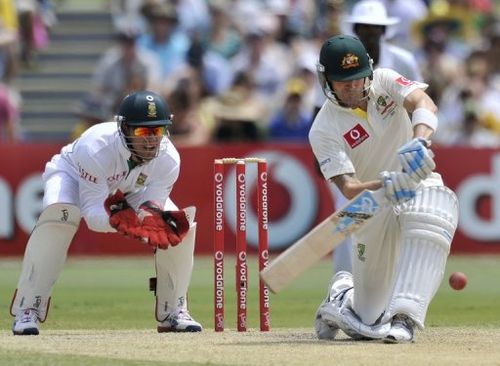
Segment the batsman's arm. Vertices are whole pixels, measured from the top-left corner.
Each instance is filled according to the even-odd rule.
[[[347,199],[351,199],[360,193],[365,190],[376,190],[382,187],[382,184],[380,180],[374,180],[370,181],[362,182],[353,174],[343,174],[330,178],[329,181],[337,185],[337,186],[342,193]]]

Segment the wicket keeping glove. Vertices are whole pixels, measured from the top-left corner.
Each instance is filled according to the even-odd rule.
[[[128,203],[123,193],[118,189],[114,194],[110,194],[103,204],[109,216],[109,224],[120,233],[128,236],[135,237],[137,236],[137,230],[140,225],[139,219],[135,211]]]
[[[415,138],[398,149],[398,156],[404,172],[408,173],[412,179],[418,182],[427,178],[432,173],[436,166],[436,165],[433,159],[434,154],[432,152],[428,147],[430,147],[430,141],[423,138]]]
[[[140,237],[151,246],[166,250],[170,245],[175,246],[181,242],[189,230],[189,223],[184,211],[162,211],[154,202],[147,201],[140,206],[138,215],[141,221],[140,230]]]
[[[394,204],[400,204],[412,199],[416,196],[416,189],[418,184],[415,180],[410,177],[410,175],[404,172],[389,172],[385,171],[381,172],[379,176],[382,182],[383,187],[385,190],[385,196]]]

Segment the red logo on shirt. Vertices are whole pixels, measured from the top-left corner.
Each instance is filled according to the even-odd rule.
[[[369,137],[369,135],[363,127],[359,124],[357,124],[357,125],[345,134],[343,136],[344,138],[350,146],[351,148],[355,148]]]
[[[414,84],[414,82],[413,81],[406,78],[402,76],[400,76],[396,81],[397,83],[403,86],[408,86]]]

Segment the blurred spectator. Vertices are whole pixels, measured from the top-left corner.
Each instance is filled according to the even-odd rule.
[[[419,42],[419,49],[416,53],[418,63],[420,64],[425,82],[429,84],[429,88],[426,91],[435,102],[439,104],[443,91],[447,86],[456,82],[463,74],[463,62],[467,53],[461,45],[465,37],[465,24],[462,16],[447,10],[441,10],[439,7],[435,6],[430,9],[428,16],[421,21],[414,24],[413,28],[415,37]]]
[[[418,0],[414,0],[410,1],[406,0],[385,0],[385,6],[389,16],[397,18],[401,20],[391,28],[391,34],[387,34],[390,43],[406,49],[413,52],[417,47],[415,40],[411,35],[412,29],[412,25],[426,17],[428,11],[427,4],[430,1]]]
[[[219,96],[207,99],[204,103],[204,108],[207,112],[213,121],[213,140],[221,142],[257,141],[264,139],[267,128],[266,123],[269,117],[269,111],[265,103],[255,94],[251,76],[243,72],[236,75],[233,85],[228,91]]]
[[[208,7],[207,0],[163,0],[174,4],[178,18],[179,26],[178,24],[179,30],[188,34],[202,34],[206,33],[210,26],[211,22]]]
[[[0,83],[0,142],[4,143],[9,141],[10,143],[20,141],[21,136],[20,132],[19,119],[20,95],[7,85]]]
[[[19,23],[20,45],[20,50],[21,60],[26,67],[33,67],[36,60],[36,55],[37,51],[48,46],[49,40],[48,28],[52,26],[56,20],[50,0],[17,0],[16,3]]]
[[[115,29],[134,29],[140,34],[145,33],[147,29],[146,21],[144,16],[141,11],[143,6],[144,0],[107,0],[108,6],[112,16],[113,24]]]
[[[160,63],[160,79],[164,80],[178,68],[182,67],[186,60],[186,56],[189,49],[191,41],[187,35],[177,29],[178,21],[176,10],[171,4],[167,3],[155,4],[142,9],[145,15],[149,26],[149,31],[138,38],[138,44],[141,49],[150,51],[156,55]]]
[[[275,41],[279,43],[287,46],[291,46],[293,40],[300,36],[297,31],[292,25],[290,19],[290,2],[287,0],[269,0],[267,3],[267,8],[266,12],[268,12],[274,16],[277,21],[277,25],[274,33],[274,37]]]
[[[268,138],[276,140],[301,142],[308,141],[308,135],[312,120],[311,115],[311,109],[305,110],[303,103],[303,97],[307,87],[303,80],[296,78],[290,80],[287,85],[287,92],[283,106],[279,109],[271,119],[268,131]]]
[[[230,59],[240,51],[242,41],[239,33],[235,27],[234,27],[228,14],[229,8],[229,0],[209,0],[208,2],[211,19],[210,28],[205,34],[201,36],[203,48],[206,50],[212,51],[227,59]]]
[[[189,146],[202,145],[210,142],[211,138],[211,130],[207,122],[202,113],[200,106],[200,101],[202,93],[198,79],[186,77],[179,80],[172,93],[166,98],[169,102],[171,108],[174,115],[174,122],[169,131],[172,139],[176,145],[185,146]]]
[[[316,16],[317,20],[315,24],[315,32],[316,36],[320,41],[320,45],[326,38],[343,33],[341,27],[345,13],[345,4],[344,0],[326,0],[324,1],[320,1],[316,11],[317,15]]]
[[[218,95],[228,90],[233,80],[233,71],[229,61],[218,53],[210,50],[205,50],[199,39],[193,37],[191,44],[186,56],[186,61],[180,66],[175,69],[163,82],[163,90],[165,95],[168,95],[177,84],[180,79],[194,77],[197,81],[203,91],[202,95]]]
[[[491,83],[490,77],[490,69],[484,51],[474,51],[468,58],[466,64],[465,75],[460,84],[453,84],[446,88],[439,106],[440,120],[441,125],[435,137],[436,141],[444,145],[453,145],[457,144],[476,147],[500,147],[500,90]]]
[[[414,57],[410,52],[406,50],[386,42],[384,38],[388,27],[394,26],[399,23],[399,19],[394,17],[388,17],[384,6],[379,0],[364,0],[356,3],[353,8],[351,14],[346,18],[346,22],[352,26],[352,30],[356,36],[360,39],[374,63],[373,67],[381,67],[394,69],[407,78],[411,80],[422,81],[422,75],[418,65]]]
[[[500,20],[498,20],[492,24],[487,34],[485,34],[486,38],[485,40],[486,44],[485,46],[486,50],[486,58],[488,62],[491,73],[492,82],[500,89]]]
[[[107,114],[107,111],[102,101],[99,97],[94,95],[88,94],[80,102],[77,108],[76,114],[79,118],[79,120],[75,126],[72,132],[70,138],[72,142],[79,137],[85,130],[94,125],[100,123],[111,120],[112,116]]]
[[[99,61],[94,73],[92,81],[93,85],[92,93],[101,98],[106,109],[106,114],[112,113],[111,111],[116,110],[118,104],[126,94],[132,91],[145,89],[155,91],[159,91],[160,85],[157,83],[161,80],[159,73],[160,68],[158,60],[155,55],[146,50],[139,50],[136,45],[137,33],[133,30],[120,30],[116,36],[117,45],[112,47],[106,51]]]
[[[17,42],[18,38],[17,35],[18,31],[17,24],[17,13],[14,5],[11,1],[6,0],[0,10],[0,80],[5,83],[10,84],[17,75],[18,71],[18,49]]]
[[[278,44],[272,37],[273,31],[276,24],[266,22],[276,18],[262,18],[255,22],[255,27],[249,30],[245,37],[244,48],[233,58],[232,63],[235,73],[243,72],[249,74],[255,84],[255,91],[260,98],[267,100],[271,103],[275,102],[286,82],[292,73],[293,69],[293,65],[290,61],[290,50],[282,45]]]

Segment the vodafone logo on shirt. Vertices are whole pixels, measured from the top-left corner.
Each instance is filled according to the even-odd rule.
[[[365,129],[358,123],[357,125],[350,130],[345,134],[343,136],[344,138],[351,148],[355,148],[369,137],[369,135]]]
[[[397,79],[396,80],[397,83],[403,86],[408,86],[414,84],[414,82],[413,81],[406,78],[402,76]]]

